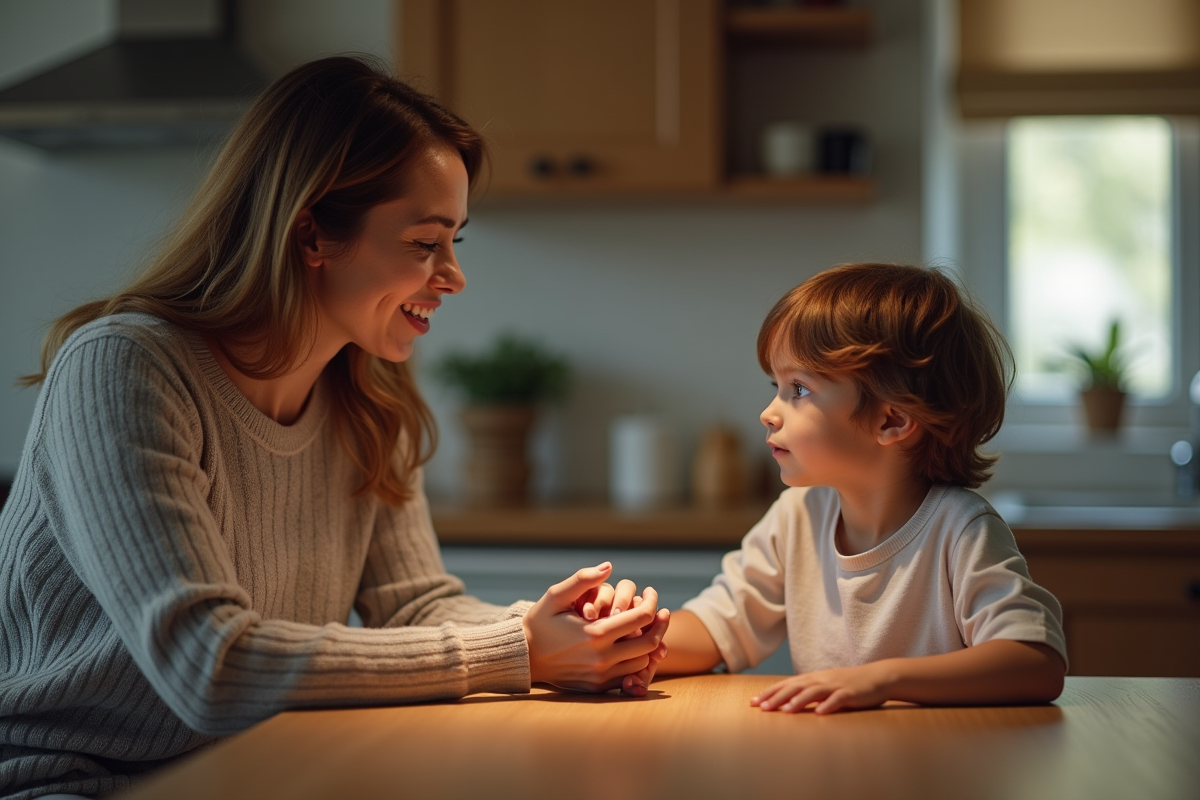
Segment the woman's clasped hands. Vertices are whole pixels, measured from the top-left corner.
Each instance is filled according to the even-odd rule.
[[[614,587],[606,582],[612,570],[611,563],[606,562],[598,566],[582,569],[567,579],[551,587],[523,618],[528,645],[531,681],[578,691],[601,692],[620,687],[627,695],[644,696],[658,663],[667,653],[662,641],[669,623],[669,610],[657,608],[657,592],[648,586],[639,597],[632,581],[622,580]]]

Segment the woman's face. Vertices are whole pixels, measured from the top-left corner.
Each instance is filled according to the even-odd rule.
[[[410,357],[415,339],[430,330],[430,320],[443,295],[460,292],[466,283],[452,249],[457,233],[467,222],[468,177],[461,156],[451,148],[435,148],[417,157],[410,166],[403,196],[374,207],[367,213],[361,235],[346,247],[330,241],[312,227],[311,215],[301,221],[298,231],[307,262],[311,267],[320,318],[319,341],[342,346],[350,341],[375,356],[397,363]]]

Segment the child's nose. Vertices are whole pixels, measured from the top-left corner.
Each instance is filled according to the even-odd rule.
[[[760,413],[760,420],[767,428],[778,428],[780,420],[778,413],[774,410],[775,402],[773,401]]]

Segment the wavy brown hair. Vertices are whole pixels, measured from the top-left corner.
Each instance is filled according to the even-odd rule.
[[[759,364],[770,375],[773,366],[791,364],[826,378],[850,376],[861,391],[854,418],[861,420],[882,401],[908,412],[926,434],[906,451],[916,472],[928,482],[976,488],[987,480],[997,458],[980,452],[980,446],[996,436],[1003,422],[1006,399],[1016,368],[1008,343],[976,303],[948,277],[935,269],[893,264],[864,263],[840,265],[819,274],[787,293],[769,312],[757,338]]]
[[[483,140],[469,125],[429,97],[390,76],[382,66],[357,57],[334,57],[303,64],[267,87],[240,120],[184,214],[140,276],[118,294],[77,307],[54,322],[42,347],[41,372],[21,380],[26,386],[41,384],[55,355],[70,334],[89,321],[120,312],[143,311],[210,338],[242,374],[265,380],[286,374],[306,358],[315,340],[317,307],[295,232],[300,212],[310,208],[319,229],[328,238],[349,247],[361,232],[368,210],[402,195],[407,169],[415,157],[433,147],[451,147],[461,155],[472,186],[487,157]],[[406,364],[383,361],[351,343],[341,350],[326,369],[339,436],[364,476],[356,497],[372,492],[391,505],[406,501],[410,474],[433,454],[437,437],[433,416],[417,390]]]

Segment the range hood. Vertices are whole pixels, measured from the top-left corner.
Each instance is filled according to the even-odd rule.
[[[214,31],[196,36],[194,23],[186,35],[179,35],[180,24],[174,25],[175,35],[154,34],[155,26],[139,22],[133,12],[147,3],[125,3],[120,5],[121,21],[115,42],[0,91],[0,135],[48,150],[103,147],[132,147],[163,144],[202,143],[222,136],[267,82],[261,71],[240,51],[232,31],[233,9],[227,4],[211,4],[209,17],[218,20]]]

